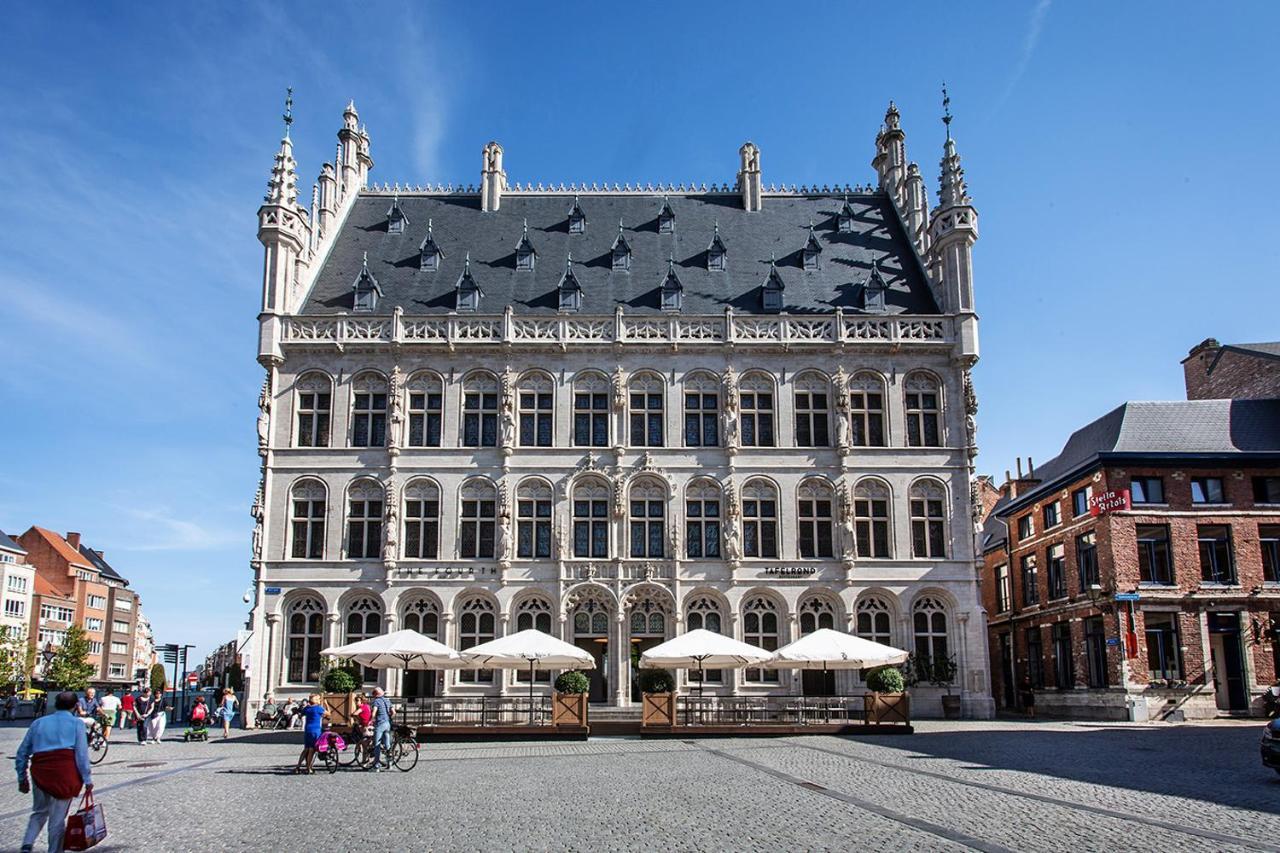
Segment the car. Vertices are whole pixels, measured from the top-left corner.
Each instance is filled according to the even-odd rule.
[[[1280,718],[1269,722],[1265,727],[1260,746],[1261,758],[1264,765],[1273,769],[1280,774]]]

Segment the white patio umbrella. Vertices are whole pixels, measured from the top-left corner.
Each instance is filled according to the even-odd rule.
[[[545,671],[557,669],[595,669],[595,659],[590,653],[557,638],[535,629],[527,629],[464,650],[461,654],[467,665],[479,668],[514,669],[524,669],[527,665],[530,675],[530,724],[533,720],[534,674],[540,670]]]
[[[413,630],[405,629],[344,645],[327,648],[321,651],[321,655],[351,660],[363,666],[376,669],[400,668],[409,669],[434,669],[459,668],[465,664],[461,655],[451,648]]]
[[[664,668],[697,669],[700,674],[698,695],[702,696],[703,684],[702,673],[704,669],[736,668],[761,664],[771,659],[773,653],[715,632],[704,629],[694,629],[641,653],[640,668]]]
[[[806,669],[827,671],[833,669],[858,669],[900,664],[908,658],[908,652],[839,631],[824,628],[815,631],[777,650],[765,666],[776,669]]]

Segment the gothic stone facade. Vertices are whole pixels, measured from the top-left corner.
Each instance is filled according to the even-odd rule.
[[[485,146],[480,188],[369,186],[369,137],[349,105],[335,162],[324,164],[309,210],[298,205],[291,142],[283,140],[258,222],[266,254],[259,359],[267,371],[258,426],[264,473],[255,505],[252,701],[315,690],[324,647],[407,626],[460,648],[532,626],[594,652],[593,701],[632,704],[638,652],[688,629],[707,627],[771,648],[818,627],[836,627],[911,649],[956,657],[966,712],[991,713],[984,627],[977,590],[970,482],[976,405],[967,373],[978,357],[969,254],[978,233],[953,141],[946,139],[939,207],[930,214],[918,168],[907,162],[898,113],[892,106],[876,139],[876,186],[791,188],[764,186],[757,147],[743,145],[735,187],[553,187],[509,185],[497,143]],[[371,673],[393,693],[422,697],[522,693],[518,674],[465,671],[427,674]],[[751,670],[708,674],[706,690],[741,695],[861,688],[857,673],[840,673],[831,684],[794,673]],[[937,713],[939,690],[920,690],[919,711]]]

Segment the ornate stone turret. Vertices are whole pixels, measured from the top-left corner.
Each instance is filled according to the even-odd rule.
[[[503,148],[495,141],[491,141],[484,146],[483,156],[481,188],[481,207],[483,211],[492,212],[499,210],[503,192],[507,189],[507,177],[503,167]]]
[[[876,137],[876,156],[871,163],[877,172],[879,188],[888,193],[897,205],[900,211],[905,211],[906,201],[903,184],[906,174],[905,135],[900,126],[900,114],[895,104],[891,100],[885,114],[884,125]]]
[[[933,213],[929,229],[930,243],[929,262],[931,277],[939,284],[944,303],[943,310],[960,314],[959,344],[962,355],[976,358],[978,353],[976,318],[974,312],[972,277],[972,247],[978,238],[978,218],[967,192],[961,161],[950,133],[951,115],[949,111],[949,99],[944,88],[944,123],[947,129],[939,182],[939,205]]]
[[[754,143],[747,141],[740,149],[740,169],[737,176],[739,189],[742,195],[744,209],[748,211],[762,211],[762,180],[760,162],[760,150]]]
[[[928,198],[923,179],[918,165],[914,161],[908,165],[905,187],[905,222],[909,235],[922,257],[926,254],[928,247]]]
[[[298,262],[310,244],[310,225],[306,211],[297,204],[297,176],[289,130],[292,120],[292,101],[290,88],[284,116],[285,132],[275,157],[263,204],[258,211],[258,237],[266,249],[264,272],[262,313],[277,314],[287,312],[291,287],[296,279]]]
[[[338,133],[339,144],[338,153],[338,166],[341,182],[340,190],[343,198],[357,191],[363,184],[361,178],[360,148],[362,141],[367,145],[367,135],[363,140],[358,121],[359,117],[353,101],[349,102],[343,113],[343,127]]]

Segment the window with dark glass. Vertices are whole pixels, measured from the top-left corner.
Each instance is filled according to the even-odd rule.
[[[1021,577],[1024,607],[1039,604],[1040,596],[1038,582],[1038,569],[1035,555],[1026,555],[1021,558]]]
[[[351,499],[349,503],[348,524],[348,558],[353,559],[381,558],[383,505],[381,500]]]
[[[1042,515],[1045,531],[1060,524],[1060,512],[1058,502],[1054,501],[1042,507]]]
[[[684,409],[685,443],[687,447],[714,447],[719,445],[718,432],[718,393],[693,392],[684,394]]]
[[[1192,503],[1199,504],[1218,504],[1225,503],[1223,480],[1217,477],[1193,477],[1191,481],[1191,487]]]
[[[1258,476],[1252,478],[1254,503],[1280,503],[1280,477],[1272,477]]]
[[[743,499],[743,525],[744,555],[748,557],[777,558],[778,554],[776,500],[771,498],[751,497]]]
[[[1264,576],[1264,580],[1268,582],[1280,582],[1280,525],[1259,525],[1259,538]]]
[[[410,498],[405,500],[405,527],[404,550],[406,559],[436,559],[438,555],[439,523],[439,499]]]
[[[663,447],[663,396],[661,392],[638,392],[634,391],[629,394],[630,404],[630,423],[631,445],[638,447]]]
[[[855,497],[854,503],[855,515],[855,528],[857,543],[857,553],[859,557],[876,558],[886,558],[890,557],[888,502],[886,497],[869,495]]]
[[[408,446],[413,447],[439,447],[441,443],[442,413],[442,393],[438,391],[410,391],[408,395],[409,403],[409,437]]]
[[[1083,623],[1086,657],[1088,667],[1087,680],[1089,688],[1104,688],[1108,686],[1108,671],[1106,649],[1106,642],[1104,622],[1102,616],[1096,616],[1085,619]]]
[[[551,523],[551,498],[526,498],[517,500],[517,557],[522,558],[549,558],[551,554],[552,528]]]
[[[1236,584],[1236,578],[1229,525],[1199,525],[1196,529],[1202,580],[1211,583]]]
[[[1141,582],[1169,585],[1173,583],[1173,570],[1169,534],[1169,528],[1165,525],[1136,525],[1136,533]]]
[[[460,540],[460,557],[465,558],[493,559],[495,551],[496,515],[496,501],[491,499],[463,499],[462,504],[461,535]]]
[[[297,444],[301,447],[327,447],[329,443],[330,413],[331,399],[330,393],[321,391],[299,391],[298,396],[298,419]]]
[[[1076,549],[1079,579],[1082,591],[1100,584],[1095,533],[1089,532],[1076,537]]]
[[[939,394],[936,388],[929,389],[910,390],[905,394],[908,446],[940,447],[939,408]]]
[[[604,392],[576,392],[574,396],[574,446],[603,447],[608,445],[609,426],[608,422],[609,414],[608,394]]]
[[[1089,487],[1084,487],[1073,491],[1071,496],[1072,500],[1073,517],[1079,517],[1089,513],[1088,501],[1090,492]]]
[[[498,428],[498,394],[496,390],[490,391],[465,391],[463,397],[464,418],[463,423],[463,447],[493,447],[497,446]]]
[[[608,556],[608,500],[601,497],[595,498],[576,498],[573,502],[574,530],[574,557],[603,558]]]
[[[1058,622],[1051,625],[1051,639],[1054,658],[1055,686],[1060,690],[1073,689],[1075,680],[1074,656],[1072,645],[1070,626],[1069,622]]]
[[[850,397],[851,439],[853,446],[870,446],[879,447],[886,446],[883,404],[884,396],[882,392],[862,391],[852,391]]]
[[[665,502],[660,499],[631,499],[630,504],[630,556],[634,558],[663,558],[665,553]]]
[[[519,442],[522,447],[552,447],[553,427],[552,393],[548,391],[519,391]]]
[[[1019,540],[1023,540],[1031,537],[1034,532],[1032,515],[1029,513],[1018,519],[1017,523],[1018,535]]]
[[[749,644],[768,651],[775,651],[779,646],[779,624],[778,615],[772,604],[762,599],[758,599],[747,604],[743,617],[743,640]],[[777,669],[750,668],[744,671],[744,680],[750,682],[779,683],[780,673]]]
[[[740,392],[740,407],[742,420],[741,433],[743,447],[771,447],[775,445],[773,423],[773,393],[764,391],[744,390]]]
[[[386,435],[387,394],[382,392],[356,391],[354,397],[352,435],[352,447],[380,447],[386,444]]]
[[[686,500],[686,553],[689,558],[718,558],[720,554],[720,501],[716,498],[698,496]]]
[[[303,559],[323,559],[325,518],[325,501],[321,499],[311,500],[294,498],[293,504],[291,557]]]
[[[1149,679],[1153,681],[1181,681],[1183,677],[1181,651],[1180,630],[1176,614],[1144,611],[1145,633]]]
[[[1135,504],[1161,504],[1165,503],[1162,478],[1156,477],[1134,477],[1130,482],[1131,502]]]
[[[1053,599],[1063,598],[1067,596],[1067,587],[1065,565],[1065,546],[1058,544],[1050,547],[1047,552],[1046,570],[1048,590],[1048,598]]]
[[[798,502],[799,516],[798,544],[801,558],[831,558],[834,554],[832,528],[832,501],[828,498],[803,498]]]
[[[796,445],[802,447],[829,447],[829,427],[828,396],[826,392],[812,391],[796,391],[795,396],[795,435]]]
[[[496,621],[492,605],[483,600],[473,600],[464,604],[458,623],[458,650],[463,651],[494,639],[496,635]],[[494,670],[463,669],[459,671],[458,680],[465,683],[492,683],[494,679]]]
[[[1045,685],[1044,676],[1044,657],[1041,631],[1039,627],[1032,627],[1027,629],[1025,634],[1027,654],[1027,673],[1033,689],[1043,689]]]
[[[1011,586],[1008,564],[1002,564],[996,567],[995,574],[996,578],[997,612],[1002,613],[1009,611],[1012,603]]]
[[[940,558],[946,557],[943,500],[939,497],[913,497],[910,501],[913,557]]]

